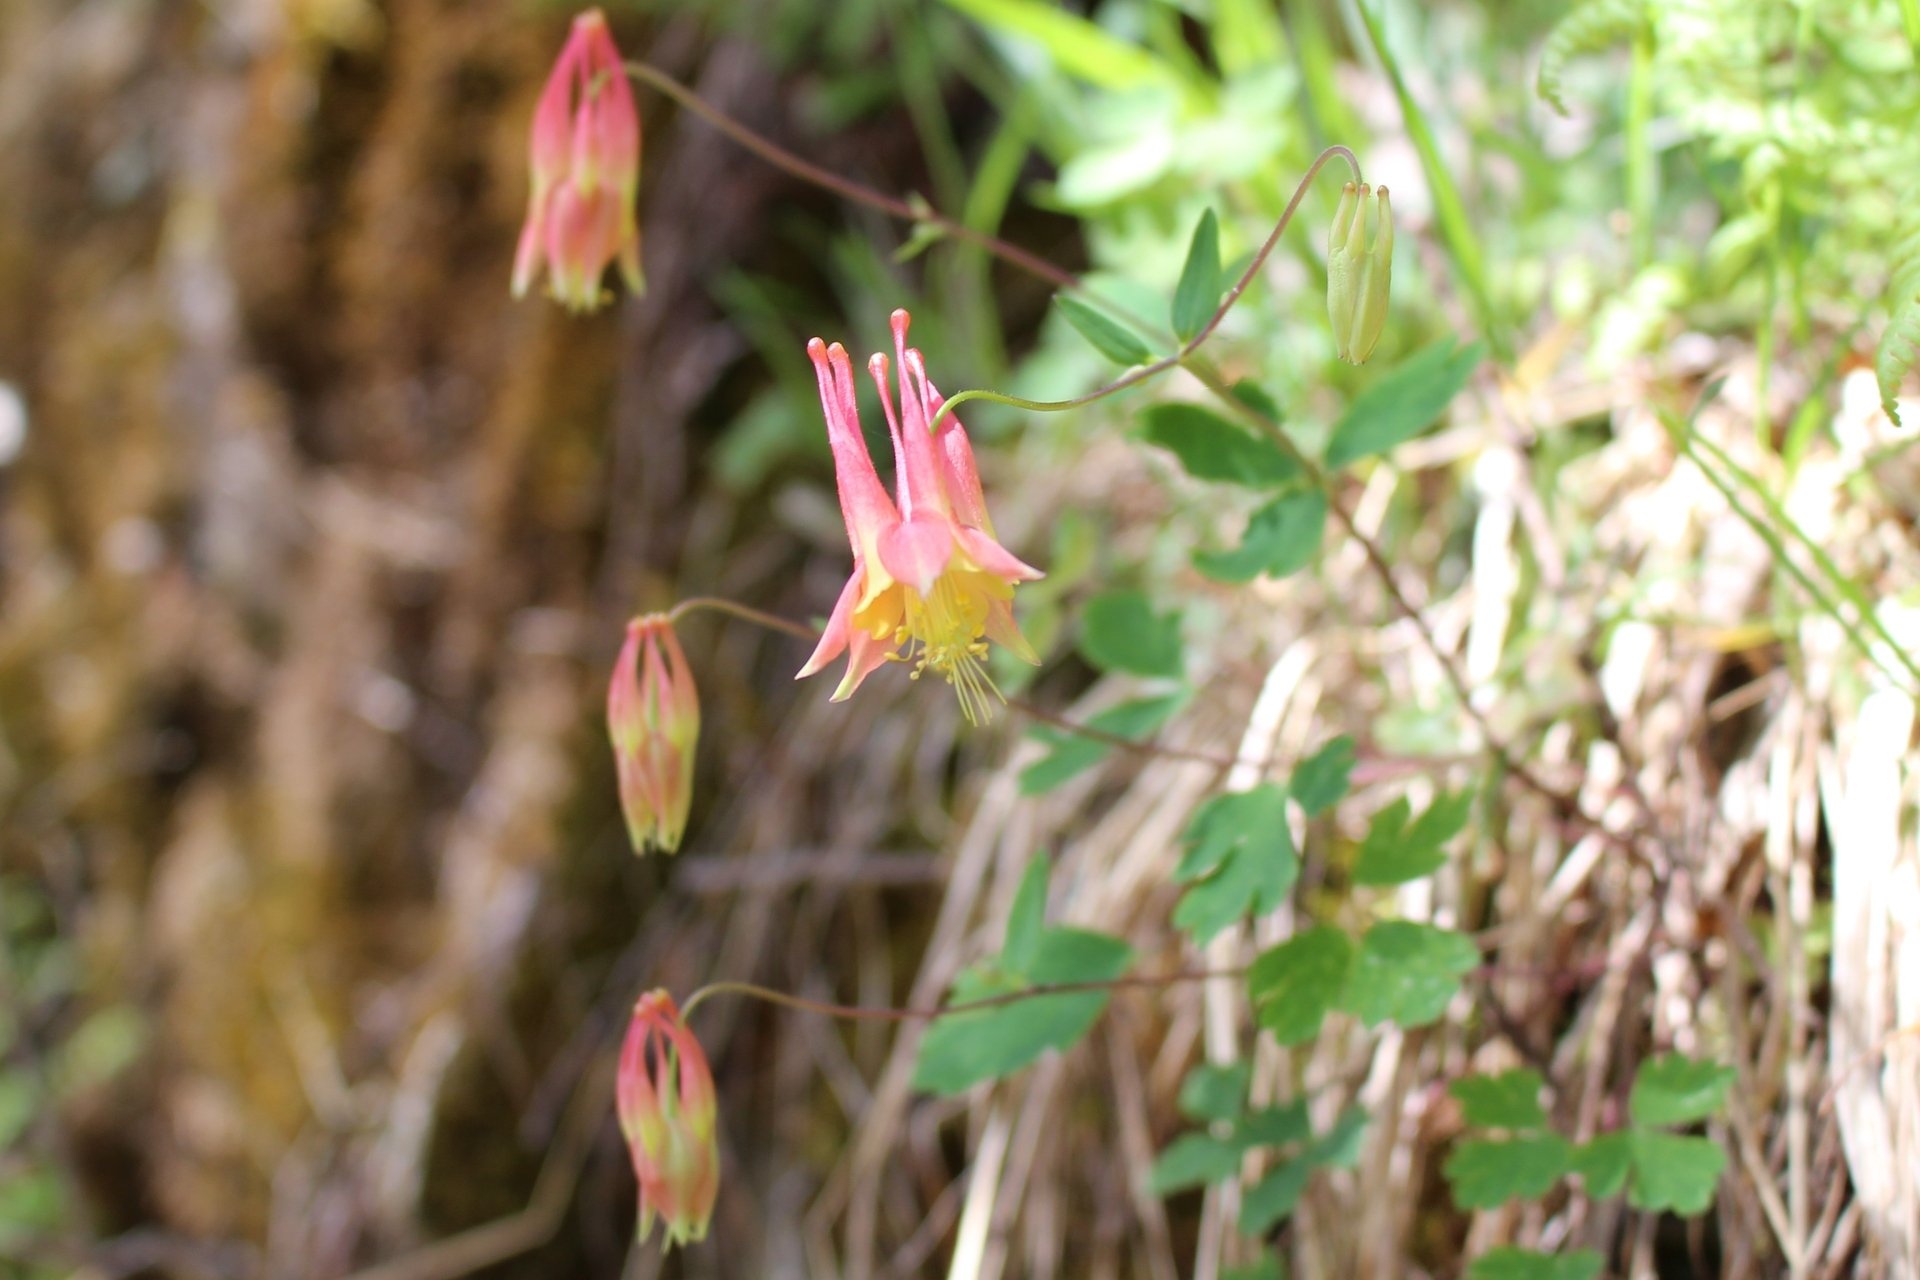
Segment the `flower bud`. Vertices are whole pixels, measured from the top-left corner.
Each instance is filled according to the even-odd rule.
[[[635,853],[644,853],[651,846],[673,853],[680,844],[689,812],[700,717],[697,691],[687,662],[667,615],[651,614],[631,620],[608,690],[608,726],[617,768],[622,809]]]
[[[641,144],[640,123],[622,59],[599,9],[580,13],[541,96],[532,125],[530,149],[531,196],[515,259],[512,293],[523,297],[544,264],[554,298],[573,311],[591,311],[606,301],[599,283],[608,265],[616,263],[630,291],[643,292],[636,207]]]
[[[716,1129],[717,1097],[707,1059],[667,991],[655,990],[638,999],[622,1048],[616,1082],[616,1107],[639,1185],[638,1240],[648,1240],[656,1215],[663,1221],[667,1246],[704,1240],[717,1196],[719,1163]]]
[[[1328,310],[1338,358],[1356,365],[1365,362],[1377,343],[1385,321],[1390,290],[1393,235],[1388,189],[1346,183],[1328,241]],[[1370,195],[1377,195],[1378,219],[1369,238],[1371,214]]]

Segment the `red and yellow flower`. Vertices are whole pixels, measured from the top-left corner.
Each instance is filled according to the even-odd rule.
[[[1000,545],[988,514],[972,448],[962,424],[952,413],[930,428],[945,401],[927,378],[922,352],[906,346],[909,313],[897,309],[891,317],[899,393],[896,412],[887,356],[876,353],[868,363],[888,419],[896,465],[898,504],[888,495],[873,466],[859,424],[851,361],[841,345],[810,341],[834,461],[840,502],[855,562],[816,650],[798,675],[811,676],[845,651],[849,661],[832,700],[844,700],[880,665],[890,660],[912,661],[914,679],[931,671],[953,685],[969,723],[989,719],[998,690],[985,668],[989,637],[1030,663],[1039,660],[1016,626],[1010,606],[1015,584],[1044,576]]]
[[[621,1052],[616,1081],[616,1107],[639,1185],[638,1239],[648,1240],[656,1216],[663,1222],[668,1247],[704,1240],[718,1192],[717,1096],[707,1060],[670,995],[662,989],[644,994],[636,1003]]]

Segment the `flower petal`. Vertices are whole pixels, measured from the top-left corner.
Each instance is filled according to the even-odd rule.
[[[857,568],[845,584],[814,652],[794,679],[802,679],[817,673],[848,647],[850,635],[850,618],[862,591],[864,573]]]
[[[918,591],[922,597],[930,596],[937,581],[953,557],[955,527],[942,518],[917,519],[909,518],[884,533],[879,542],[880,562],[893,577]]]
[[[808,343],[808,353],[815,366],[817,381],[835,464],[836,482],[843,516],[858,566],[864,558],[873,555],[883,529],[899,522],[899,513],[877,475],[860,428],[850,360],[838,342],[829,346],[816,337]]]
[[[985,629],[988,637],[1005,647],[1017,657],[1032,665],[1040,665],[1041,658],[1021,633],[1013,616],[1009,602],[995,599],[989,603]]]
[[[1043,572],[1018,559],[987,534],[974,528],[959,526],[955,529],[961,549],[983,571],[1010,582],[1039,580],[1045,576]]]

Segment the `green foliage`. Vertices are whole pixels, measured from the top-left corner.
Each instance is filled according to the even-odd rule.
[[[1337,1004],[1353,966],[1356,948],[1345,931],[1333,925],[1316,925],[1295,934],[1292,938],[1260,954],[1249,972],[1249,988],[1257,1022],[1284,1045],[1298,1044],[1315,1037],[1325,1016]]]
[[[1328,467],[1339,468],[1366,457],[1383,453],[1419,434],[1432,424],[1463,387],[1485,354],[1484,344],[1476,342],[1459,348],[1451,339],[1444,339],[1409,357],[1355,398],[1334,428],[1325,454]]]
[[[1886,298],[1890,317],[1876,350],[1875,371],[1883,409],[1897,425],[1901,421],[1896,399],[1900,386],[1920,355],[1920,203],[1913,196],[1920,191],[1920,185],[1914,185],[1900,205],[1898,219],[1888,254],[1890,275]]]
[[[1469,1125],[1506,1129],[1517,1135],[1504,1139],[1474,1139],[1459,1143],[1442,1168],[1458,1204],[1465,1208],[1489,1208],[1510,1199],[1542,1196],[1565,1175],[1578,1175],[1588,1195],[1604,1199],[1625,1192],[1633,1208],[1693,1215],[1706,1211],[1725,1163],[1725,1153],[1712,1139],[1664,1133],[1659,1126],[1698,1122],[1719,1109],[1736,1074],[1731,1068],[1668,1054],[1643,1066],[1628,1100],[1631,1126],[1576,1146],[1545,1129],[1547,1119],[1537,1100],[1543,1082],[1535,1071],[1517,1070],[1490,1077],[1469,1077],[1456,1082],[1449,1091],[1462,1103]]]
[[[1707,1138],[1675,1135],[1636,1129],[1631,1132],[1632,1177],[1628,1189],[1628,1203],[1639,1210],[1672,1211],[1687,1217],[1704,1212],[1710,1205],[1727,1156],[1718,1144]]]
[[[1038,726],[1031,734],[1049,746],[1048,754],[1023,770],[1018,784],[1023,795],[1039,795],[1055,789],[1106,758],[1115,748],[1111,743],[1048,726]],[[1093,730],[1132,740],[1146,740],[1185,705],[1188,694],[1180,692],[1122,702],[1089,718],[1086,725]]]
[[[973,18],[990,30],[1031,41],[1042,50],[1066,73],[1103,88],[1120,90],[1176,80],[1165,63],[1147,51],[1111,35],[1093,23],[1044,0],[944,0],[948,4]]]
[[[1181,1114],[1197,1122],[1232,1119],[1244,1110],[1252,1066],[1249,1061],[1238,1061],[1227,1064],[1203,1063],[1192,1068],[1183,1080],[1178,1098]]]
[[[1368,1117],[1362,1108],[1348,1108],[1324,1134],[1312,1136],[1305,1099],[1251,1113],[1244,1110],[1248,1063],[1194,1067],[1182,1084],[1182,1109],[1190,1118],[1210,1122],[1209,1129],[1181,1134],[1162,1153],[1150,1171],[1149,1186],[1162,1195],[1235,1178],[1247,1156],[1255,1150],[1289,1148],[1243,1196],[1239,1227],[1243,1234],[1263,1235],[1292,1211],[1315,1168],[1353,1165]]]
[[[1604,49],[1631,37],[1644,21],[1645,0],[1586,0],[1554,26],[1543,48],[1536,82],[1537,92],[1563,114],[1567,114],[1563,81],[1566,65],[1575,57]]]
[[[941,1094],[959,1093],[983,1081],[1000,1078],[1024,1068],[1049,1050],[1066,1050],[1083,1037],[1107,1006],[1110,991],[1051,993],[939,1018],[927,1029],[913,1075],[914,1088]],[[1044,924],[1045,858],[1038,855],[1023,877],[1010,918],[1008,936],[998,957],[968,968],[955,979],[950,1004],[964,1004],[1046,985],[1112,981],[1126,971],[1132,949],[1120,939],[1096,932]]]
[[[1141,414],[1145,442],[1173,452],[1189,475],[1200,480],[1230,483],[1258,489],[1273,489],[1299,477],[1299,466],[1275,444],[1259,438],[1211,410],[1196,404],[1173,403],[1152,406]]]
[[[1403,795],[1375,814],[1361,847],[1353,873],[1354,884],[1366,886],[1398,885],[1430,874],[1446,863],[1444,845],[1463,829],[1474,800],[1470,791],[1439,795],[1419,817],[1410,819],[1410,803]]]
[[[1257,916],[1281,907],[1298,874],[1298,861],[1287,820],[1285,790],[1267,783],[1246,792],[1216,795],[1197,811],[1184,834],[1187,850],[1173,873],[1175,881],[1189,886],[1173,912],[1173,924],[1190,932],[1196,945],[1203,946],[1221,931],[1250,913]]]
[[[1666,1054],[1643,1065],[1635,1079],[1629,1099],[1629,1112],[1635,1126],[1652,1127],[1690,1123],[1705,1119],[1720,1109],[1738,1072],[1730,1066],[1691,1059],[1679,1054]]]
[[[1102,670],[1150,677],[1179,678],[1184,668],[1179,613],[1158,613],[1145,593],[1133,590],[1108,591],[1091,599],[1083,611],[1079,651],[1091,663]]]
[[[1402,1027],[1417,1027],[1437,1020],[1458,991],[1461,977],[1479,964],[1479,952],[1471,940],[1458,932],[1427,924],[1402,921],[1385,921],[1372,926],[1363,937],[1340,1006],[1356,1015],[1368,1028],[1390,1020]]]
[[[1217,307],[1222,289],[1218,222],[1210,207],[1204,212],[1195,228],[1186,260],[1173,297],[1171,312],[1172,328],[1182,342],[1190,340],[1205,326]]]
[[[1224,552],[1195,552],[1192,563],[1209,578],[1228,583],[1245,583],[1262,574],[1281,579],[1305,567],[1319,551],[1328,509],[1326,496],[1316,488],[1285,494],[1269,502],[1251,516],[1238,549]]]
[[[1528,1069],[1515,1069],[1493,1076],[1470,1076],[1454,1081],[1448,1092],[1461,1103],[1466,1123],[1477,1127],[1500,1128],[1519,1131],[1541,1128],[1546,1124],[1546,1116],[1538,1098],[1544,1083],[1538,1072]]]
[[[1153,360],[1153,353],[1143,340],[1122,325],[1078,299],[1065,293],[1054,297],[1055,306],[1066,320],[1103,356],[1123,367],[1148,364]]]
[[[1469,1263],[1466,1274],[1467,1280],[1591,1280],[1599,1274],[1605,1261],[1600,1253],[1590,1249],[1578,1249],[1559,1255],[1546,1254],[1513,1246],[1497,1246]]]
[[[1350,736],[1341,735],[1329,741],[1296,767],[1289,784],[1289,791],[1293,799],[1308,817],[1314,817],[1330,808],[1346,795],[1351,772],[1355,762],[1355,744]]]
[[[1569,1171],[1572,1148],[1570,1142],[1556,1134],[1535,1134],[1505,1139],[1464,1141],[1457,1145],[1442,1167],[1456,1203],[1465,1209],[1489,1209],[1516,1198],[1540,1198]]]

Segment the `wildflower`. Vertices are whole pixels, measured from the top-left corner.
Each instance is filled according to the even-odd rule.
[[[635,853],[644,853],[650,845],[672,853],[681,841],[690,807],[695,750],[700,726],[698,695],[686,658],[666,614],[650,614],[631,620],[608,690],[608,726],[617,766],[622,808]]]
[[[1369,244],[1369,185],[1346,183],[1328,241],[1328,305],[1337,356],[1348,363],[1363,364],[1375,347],[1384,324],[1390,291],[1393,233],[1387,187],[1377,187],[1378,222]]]
[[[639,1185],[638,1240],[648,1240],[656,1215],[663,1220],[667,1246],[704,1240],[717,1196],[719,1164],[716,1130],[717,1096],[706,1057],[667,991],[657,990],[643,995],[636,1003],[621,1053],[616,1081],[617,1112]]]
[[[832,700],[845,700],[882,662],[913,661],[913,679],[931,671],[953,685],[970,724],[989,719],[998,690],[985,670],[988,636],[1030,663],[1039,659],[1017,628],[1010,605],[1015,583],[1044,576],[1005,550],[995,538],[968,437],[957,418],[949,414],[934,432],[928,425],[945,401],[927,379],[922,353],[906,346],[909,313],[897,309],[891,317],[899,386],[898,413],[888,383],[889,358],[877,353],[868,363],[888,419],[896,465],[898,507],[881,484],[860,431],[851,363],[843,347],[813,339],[807,348],[816,370],[834,460],[839,497],[855,563],[818,646],[797,678],[813,675],[845,650],[849,663]]]
[[[615,261],[630,291],[644,291],[635,208],[641,144],[640,124],[622,60],[600,9],[590,9],[578,15],[536,107],[531,133],[531,197],[516,254],[512,284],[513,297],[523,297],[544,263],[553,297],[574,312],[593,311],[607,299],[599,284],[607,266]]]

